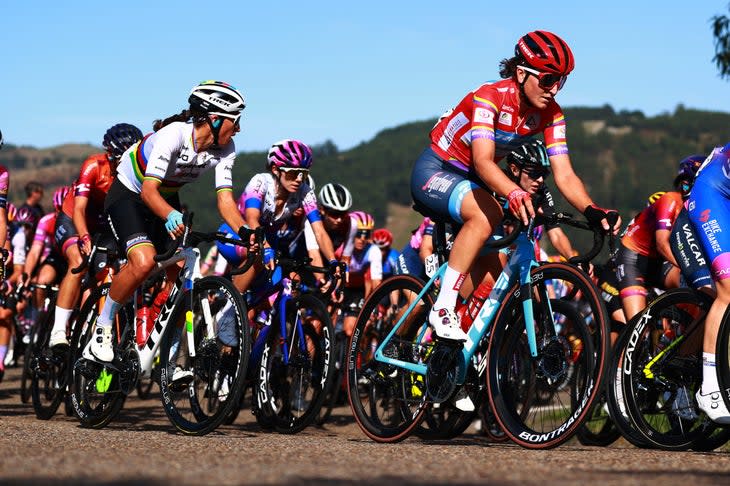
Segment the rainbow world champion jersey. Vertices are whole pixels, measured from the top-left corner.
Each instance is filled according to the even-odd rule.
[[[201,152],[196,151],[193,136],[193,123],[173,122],[157,131],[146,136],[127,150],[122,157],[117,170],[120,181],[131,191],[137,193],[141,193],[142,183],[145,179],[159,180],[161,184],[159,190],[163,197],[176,193],[182,185],[195,181],[203,172],[215,167],[215,186],[217,191],[232,190],[232,170],[235,159],[235,146],[233,141],[217,149],[210,148]]]

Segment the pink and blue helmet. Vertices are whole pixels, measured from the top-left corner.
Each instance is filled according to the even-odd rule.
[[[267,160],[267,168],[277,167],[292,168],[309,169],[312,164],[312,151],[307,145],[299,141],[290,139],[285,139],[273,144],[268,153]]]

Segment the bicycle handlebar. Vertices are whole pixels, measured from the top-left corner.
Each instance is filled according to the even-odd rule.
[[[183,214],[183,223],[185,227],[184,233],[182,237],[175,240],[178,243],[171,245],[167,251],[154,257],[154,261],[158,263],[169,259],[174,255],[179,248],[197,247],[200,243],[207,242],[218,241],[235,245],[249,247],[246,259],[243,265],[239,268],[231,271],[232,275],[240,274],[245,272],[254,264],[262,249],[264,236],[264,228],[260,227],[253,230],[246,228],[242,231],[241,240],[228,237],[225,233],[219,231],[213,232],[203,232],[191,231],[194,212],[187,212]],[[250,235],[254,235],[254,245],[258,245],[258,251],[250,251]]]
[[[615,238],[612,232],[604,230],[601,228],[590,225],[587,221],[575,219],[570,213],[564,213],[556,213],[548,217],[537,217],[538,224],[542,224],[547,223],[551,225],[558,224],[562,224],[593,232],[593,245],[591,249],[582,255],[577,255],[568,259],[568,263],[577,265],[589,262],[599,254],[603,247],[606,235],[609,235],[609,246],[611,253],[614,253]]]

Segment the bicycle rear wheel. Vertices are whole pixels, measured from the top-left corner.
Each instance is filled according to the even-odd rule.
[[[698,409],[694,396],[701,383],[701,350],[704,319],[713,299],[703,293],[687,289],[676,289],[660,295],[641,313],[639,318],[630,323],[628,343],[624,350],[623,369],[624,392],[627,411],[637,430],[647,442],[656,447],[667,450],[685,450],[690,448],[698,441],[712,434],[716,426],[707,416]],[[670,328],[678,336],[671,342],[664,344],[658,339]]]
[[[250,332],[243,298],[230,281],[216,276],[208,276],[195,281],[189,294],[185,294],[173,310],[160,346],[160,386],[163,406],[170,420],[179,431],[190,435],[204,435],[216,429],[238,404],[243,388],[250,351]],[[194,344],[194,356],[188,343],[191,337]],[[226,311],[221,310],[227,302],[231,304]]]
[[[119,413],[126,399],[126,395],[122,390],[119,371],[111,365],[85,359],[82,355],[84,349],[92,338],[96,321],[109,291],[110,283],[95,289],[88,298],[74,323],[70,349],[72,367],[69,378],[72,384],[71,391],[71,401],[74,412],[83,427],[98,429],[104,427]],[[127,322],[126,308],[122,307],[117,316],[117,325],[113,325],[113,343],[119,343],[118,331]]]
[[[38,419],[43,420],[48,420],[54,415],[65,397],[68,384],[67,377],[68,377],[67,368],[68,360],[66,355],[55,353],[48,347],[49,340],[54,318],[53,314],[49,312],[42,312],[34,328],[28,348],[31,352],[25,354],[30,355],[32,369],[30,386],[33,408]]]
[[[550,262],[532,270],[530,289],[533,303],[534,321],[530,324],[536,333],[537,357],[530,354],[522,305],[521,287],[515,285],[500,308],[491,334],[488,355],[488,395],[498,423],[510,439],[526,448],[542,449],[554,447],[568,440],[583,423],[600,393],[609,343],[608,321],[603,303],[594,285],[585,273],[570,265]]]
[[[356,421],[366,435],[377,442],[396,442],[406,439],[423,419],[427,406],[424,376],[375,360],[374,352],[409,306],[409,298],[414,300],[425,286],[419,279],[406,275],[399,275],[388,278],[369,296],[360,314],[349,346],[346,361],[348,399]],[[427,292],[415,305],[413,309],[392,337],[384,352],[386,356],[408,362],[423,364],[433,346],[428,329],[428,314],[433,304],[433,297]],[[389,307],[392,292],[398,292],[398,303],[394,317],[386,319],[384,314]]]

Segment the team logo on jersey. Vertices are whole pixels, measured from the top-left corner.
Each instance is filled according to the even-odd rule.
[[[494,113],[488,109],[479,107],[475,109],[474,116],[474,121],[477,123],[489,123],[489,124],[493,123]]]
[[[499,123],[506,125],[511,125],[512,123],[512,115],[511,113],[501,112],[499,118]]]
[[[556,127],[553,133],[554,133],[554,138],[557,139],[565,139],[566,137],[566,129],[565,125],[561,125],[561,126]]]
[[[706,209],[706,210],[702,212],[699,218],[699,220],[705,223],[709,220],[710,216],[710,209]]]

